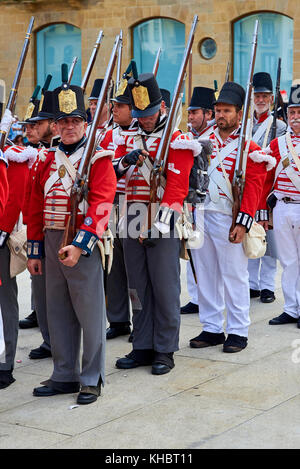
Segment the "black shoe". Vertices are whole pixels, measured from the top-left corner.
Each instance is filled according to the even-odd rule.
[[[30,359],[42,359],[50,357],[52,357],[52,354],[50,350],[48,350],[42,346],[39,347],[30,351],[29,356]]]
[[[299,328],[300,330],[300,318],[298,318],[297,323],[297,328]]]
[[[173,353],[161,353],[155,352],[155,355],[154,360],[152,364],[152,374],[156,375],[160,375],[165,374],[171,371],[171,370],[175,365],[173,357]]]
[[[199,308],[198,305],[191,302],[189,302],[189,303],[182,307],[181,308],[181,314],[188,314],[197,313],[199,312]]]
[[[12,370],[0,370],[0,389],[4,389],[6,388],[15,381],[12,374]]]
[[[106,334],[106,338],[107,340],[115,338],[119,336],[126,335],[130,334],[131,332],[130,326],[126,323],[127,324],[121,323],[115,323],[113,326],[112,323],[108,329],[107,327]]]
[[[132,350],[130,353],[123,358],[118,359],[116,362],[116,367],[120,369],[130,369],[135,368],[141,366],[148,366],[152,364],[153,358],[153,351],[143,350]]]
[[[277,317],[274,318],[269,321],[269,325],[280,325],[292,323],[297,323],[299,319],[300,318],[295,318],[284,312],[282,314]]]
[[[59,382],[55,382],[51,380],[47,380],[47,381],[40,383],[45,385],[44,386],[38,387],[33,389],[33,395],[37,397],[48,397],[60,394],[70,394],[77,393],[79,390],[80,386],[78,382]]]
[[[82,386],[78,395],[77,400],[77,404],[84,405],[86,405],[95,402],[100,395],[101,393],[101,386],[100,384],[97,386]]]
[[[200,335],[190,340],[190,347],[193,348],[203,348],[216,345],[223,344],[225,341],[225,334],[223,333],[213,333],[205,331],[202,331]]]
[[[273,291],[267,289],[263,289],[262,291],[261,289],[260,299],[262,303],[271,303],[275,301],[275,299],[276,299]]]
[[[242,350],[247,347],[247,341],[248,341],[247,337],[241,336],[234,334],[228,334],[228,336],[223,346],[223,352],[230,353],[240,352]]]
[[[250,287],[250,298],[255,298],[260,297],[261,293],[260,290],[251,289]]]
[[[32,313],[24,319],[19,321],[19,328],[24,329],[38,327],[38,325],[36,313],[35,311],[32,311]]]

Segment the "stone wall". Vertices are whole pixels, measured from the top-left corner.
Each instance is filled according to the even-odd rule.
[[[140,22],[153,17],[165,17],[174,19],[185,23],[187,36],[195,13],[200,17],[196,33],[193,51],[193,86],[199,85],[213,87],[213,79],[223,83],[227,64],[232,52],[232,24],[237,18],[254,12],[267,11],[281,13],[294,19],[294,79],[300,75],[300,0],[106,0],[65,0],[64,2],[56,0],[27,0],[12,1],[0,0],[0,44],[2,52],[0,56],[0,78],[5,80],[8,94],[11,86],[26,31],[31,15],[35,17],[34,32],[52,23],[67,22],[80,28],[82,32],[82,68],[84,72],[99,30],[103,29],[105,35],[87,91],[88,94],[94,78],[104,75],[105,65],[108,61],[115,36],[122,28],[124,37],[123,46],[123,63],[127,64],[131,58],[132,48],[132,27]],[[35,86],[35,34],[32,39],[22,78],[16,110],[19,115],[23,116],[28,100]],[[217,53],[213,59],[207,60],[201,58],[197,47],[200,40],[208,36],[214,38],[217,44]]]

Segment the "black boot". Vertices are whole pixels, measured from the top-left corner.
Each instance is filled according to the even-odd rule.
[[[0,370],[0,389],[4,389],[6,388],[15,381],[12,374],[13,370]]]
[[[95,402],[97,399],[101,394],[101,387],[102,381],[100,376],[97,386],[81,386],[81,388],[77,398],[77,404],[84,405],[86,405]]]
[[[163,353],[155,352],[155,355],[154,360],[152,364],[152,374],[156,375],[160,375],[165,374],[171,371],[171,370],[175,365],[173,357],[173,352],[169,353]]]
[[[37,316],[35,311],[32,311],[32,313],[24,319],[19,321],[19,328],[24,329],[38,327]]]

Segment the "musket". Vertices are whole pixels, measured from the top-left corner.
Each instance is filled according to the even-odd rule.
[[[73,59],[69,72],[68,79],[68,83],[70,86],[72,78],[73,77],[74,69],[78,60],[78,58],[76,55]]]
[[[232,185],[233,200],[232,215],[232,224],[230,228],[230,233],[232,232],[236,224],[236,219],[239,212],[245,181],[244,159],[248,158],[245,151],[246,135],[247,123],[250,106],[251,97],[253,85],[253,76],[255,64],[257,45],[258,27],[259,21],[256,20],[253,34],[251,58],[249,68],[248,79],[245,98],[243,114],[239,137],[235,168]],[[229,240],[233,242],[233,240],[229,233]]]
[[[280,87],[281,71],[281,59],[280,56],[278,60],[277,75],[276,83],[275,96],[274,105],[273,118],[271,130],[271,140],[273,140],[276,136],[276,128],[277,128],[276,124],[278,112],[279,102]]]
[[[188,89],[188,103],[192,102],[191,101],[192,93],[192,51],[191,51],[189,60],[189,64],[188,81],[189,86]]]
[[[225,77],[225,82],[228,82],[229,81],[230,67],[230,61],[228,61],[227,66]]]
[[[183,87],[186,74],[186,70],[190,56],[194,39],[195,32],[198,21],[198,16],[195,14],[186,47],[184,53],[180,69],[175,87],[171,106],[166,123],[154,162],[150,178],[150,202],[157,202],[157,189],[160,184],[160,180],[165,167],[170,142],[174,128],[176,113],[178,110],[178,103]]]
[[[61,248],[71,244],[76,234],[76,222],[79,204],[83,198],[86,184],[88,177],[88,170],[91,159],[94,153],[94,149],[97,129],[108,91],[116,63],[117,57],[117,53],[120,41],[120,37],[119,35],[115,37],[115,41],[100,93],[91,127],[84,149],[71,191],[70,198],[70,215],[64,233]],[[65,254],[59,255],[60,259],[65,259]]]
[[[170,109],[162,135],[150,175],[150,202],[148,206],[148,217],[147,224],[149,230],[152,224],[152,206],[161,200],[158,195],[158,191],[161,185],[162,181],[161,179],[164,172],[166,162],[170,143],[176,122],[178,112],[181,105],[182,94],[186,76],[186,71],[193,44],[195,32],[198,21],[198,16],[195,14],[193,21],[186,47],[183,56],[173,95],[173,97]]]
[[[160,56],[162,51],[160,46],[157,52],[153,68],[152,72],[156,78],[157,74],[159,65]]]
[[[16,72],[8,100],[6,107],[12,114],[15,107],[17,94],[25,62],[30,43],[30,39],[33,27],[34,21],[34,17],[31,17],[24,41],[22,50]],[[3,130],[0,130],[0,149],[3,150],[5,144],[6,136],[7,132]]]
[[[90,59],[88,64],[83,78],[81,83],[81,87],[84,93],[86,88],[97,56],[101,42],[103,38],[103,33],[102,29],[99,33],[99,34],[90,57]]]
[[[117,66],[116,81],[116,92],[118,89],[120,84],[121,78],[122,57],[123,41],[123,32],[121,29],[120,34],[120,42],[118,52]]]

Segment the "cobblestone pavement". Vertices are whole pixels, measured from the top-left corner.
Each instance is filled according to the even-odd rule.
[[[168,375],[153,377],[148,366],[126,371],[116,369],[114,365],[117,358],[132,350],[125,336],[107,342],[107,383],[98,401],[88,406],[76,407],[76,395],[64,395],[38,399],[32,395],[32,389],[50,375],[52,368],[52,359],[30,360],[27,353],[41,344],[40,329],[20,330],[14,375],[17,381],[8,388],[0,391],[0,448],[98,448],[131,449],[152,448],[185,449],[208,448],[298,448],[300,439],[300,330],[293,324],[282,326],[268,326],[268,320],[282,312],[283,304],[279,269],[277,277],[276,302],[264,305],[257,299],[251,300],[251,323],[248,348],[238,354],[224,354],[221,346],[199,350],[189,348],[189,340],[201,331],[197,314],[182,315],[180,349],[176,354],[176,366]],[[30,314],[30,281],[28,273],[24,272],[19,278],[20,319]],[[182,305],[188,301],[185,278],[185,266],[183,262],[182,281]]]

